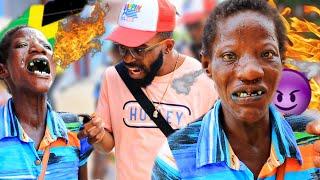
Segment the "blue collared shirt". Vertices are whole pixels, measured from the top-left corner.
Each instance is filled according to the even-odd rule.
[[[41,172],[42,164],[41,162],[45,148],[50,145],[50,155],[46,172],[45,179],[78,179],[78,173],[79,167],[85,164],[90,153],[81,149],[80,142],[76,135],[76,133],[68,131],[63,121],[59,115],[51,109],[50,105],[48,103],[48,109],[46,117],[46,127],[45,134],[40,144],[39,150],[35,149],[34,142],[24,131],[13,111],[13,102],[11,98],[4,107],[0,107],[0,179],[37,179]]]
[[[213,109],[206,114],[201,120],[191,124],[187,127],[171,135],[168,140],[168,145],[164,146],[156,160],[152,176],[153,179],[243,179],[254,179],[254,175],[246,165],[240,161],[234,152],[222,127],[219,118],[221,111],[221,101],[217,101]],[[310,179],[319,177],[319,168],[315,168],[313,164],[313,149],[312,144],[298,146],[290,126],[282,117],[280,113],[271,105],[269,109],[271,116],[271,140],[270,155],[267,161],[264,165],[259,175],[258,179],[276,179],[276,176],[282,176],[286,179]]]

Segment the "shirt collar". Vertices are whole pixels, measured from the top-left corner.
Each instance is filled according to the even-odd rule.
[[[224,162],[232,169],[239,170],[241,165],[240,161],[233,151],[219,120],[219,116],[221,112],[221,102],[219,99],[215,104],[213,109],[206,114],[203,119],[197,143],[196,162],[197,168],[210,164]],[[279,112],[271,105],[269,109],[271,115],[272,133],[271,152],[270,159],[276,159],[277,166],[283,163],[286,157],[296,158],[301,164],[302,162],[301,154],[299,150],[293,133],[291,128],[287,122],[283,118]]]
[[[13,108],[13,102],[12,98],[10,98],[5,106],[2,107],[0,111],[0,117],[3,124],[1,127],[4,129],[0,130],[0,141],[2,138],[9,137],[19,137],[21,141],[27,142],[31,142],[32,141],[26,134],[23,130],[17,118],[14,113]],[[56,140],[58,138],[62,138],[68,141],[67,130],[67,129],[62,119],[57,113],[53,111],[49,103],[47,103],[48,108],[46,118],[46,129],[45,136],[48,142],[52,142]]]

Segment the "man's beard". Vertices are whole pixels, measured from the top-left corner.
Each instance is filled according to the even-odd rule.
[[[157,74],[157,73],[161,67],[163,63],[163,55],[161,52],[158,57],[152,65],[151,63],[150,70],[147,70],[144,66],[143,69],[146,74],[146,76],[142,79],[132,79],[139,87],[143,87],[144,88],[151,84]]]

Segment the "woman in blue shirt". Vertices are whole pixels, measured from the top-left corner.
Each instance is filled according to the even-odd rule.
[[[33,28],[25,26],[20,26],[8,31],[0,43],[0,77],[5,83],[12,96],[9,100],[6,105],[0,108],[0,179],[45,179],[77,179],[86,179],[86,161],[90,151],[81,150],[81,143],[76,134],[68,131],[62,119],[50,106],[47,101],[47,94],[55,77],[55,64],[53,61],[53,50],[50,44],[41,32]]]
[[[286,31],[278,12],[274,9],[264,0],[228,0],[219,4],[209,17],[204,29],[203,41],[202,62],[207,73],[214,81],[220,98],[215,104],[214,108],[210,111],[199,121],[192,123],[187,127],[171,135],[168,140],[168,144],[157,158],[153,172],[153,179],[270,179],[320,179],[320,169],[315,166],[314,159],[316,154],[313,144],[297,144],[291,128],[281,115],[271,104],[274,95],[282,73],[282,63],[285,58]]]

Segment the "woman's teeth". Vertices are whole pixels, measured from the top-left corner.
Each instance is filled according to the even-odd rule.
[[[263,92],[262,91],[258,91],[253,93],[242,92],[238,92],[237,95],[237,96],[241,98],[252,97],[259,96],[263,94]]]
[[[34,71],[35,74],[40,75],[49,75],[49,74],[45,72],[41,72],[36,70],[37,71]]]

